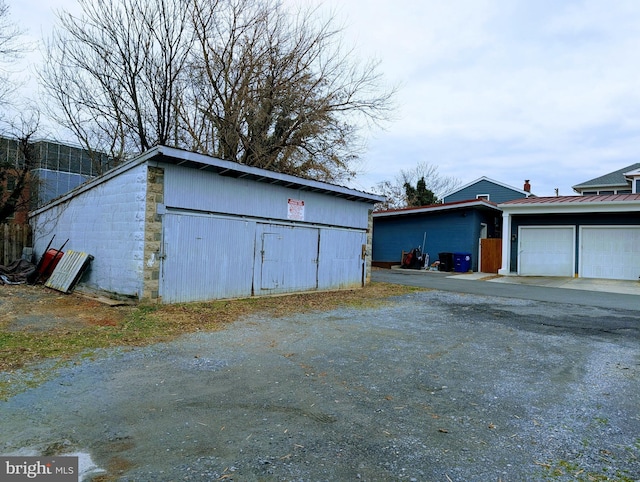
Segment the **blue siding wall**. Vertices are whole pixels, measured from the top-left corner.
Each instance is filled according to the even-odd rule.
[[[509,201],[515,199],[524,198],[525,195],[516,190],[504,187],[487,180],[481,180],[461,190],[444,197],[442,202],[447,203],[476,199],[478,195],[484,195],[489,194],[489,201],[497,204]]]
[[[477,264],[478,243],[482,223],[488,224],[490,235],[494,234],[492,230],[495,223],[495,214],[483,212],[473,209],[442,213],[425,214],[410,216],[374,217],[373,238],[373,262],[392,262],[400,264],[402,251],[408,251],[422,245],[424,237],[426,232],[426,247],[422,250],[429,254],[430,263],[436,261],[440,252],[467,252],[472,254],[472,270],[477,271]]]
[[[511,228],[510,272],[517,272],[517,255],[518,239],[517,241],[518,229],[521,226],[554,226],[563,225],[576,227],[576,264],[574,272],[578,273],[579,259],[579,226],[626,225],[636,225],[640,224],[640,213],[594,213],[590,214],[556,214],[528,216],[524,215],[516,215],[512,217]]]

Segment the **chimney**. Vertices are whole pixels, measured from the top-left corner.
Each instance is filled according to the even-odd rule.
[[[529,180],[525,180],[524,183],[524,191],[528,192],[529,194],[531,191],[531,186],[529,182],[530,182]]]

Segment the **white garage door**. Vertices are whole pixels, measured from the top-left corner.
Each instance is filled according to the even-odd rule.
[[[524,226],[519,228],[518,257],[518,274],[532,276],[559,276],[570,277],[574,276],[575,250],[575,226],[556,226],[552,227],[542,226]]]
[[[640,226],[603,226],[599,227],[582,227],[580,231],[580,276],[587,278],[619,279],[628,280],[638,280],[640,276]]]

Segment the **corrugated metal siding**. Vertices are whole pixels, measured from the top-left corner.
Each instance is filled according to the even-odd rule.
[[[323,289],[337,289],[362,286],[362,271],[364,263],[362,259],[362,245],[366,243],[366,232],[331,229],[321,229],[320,234],[320,246],[318,274],[318,288]]]
[[[69,292],[77,281],[88,264],[94,258],[90,254],[83,252],[78,252],[71,250],[67,250],[49,278],[45,284],[48,287],[65,293]]]
[[[256,231],[256,262],[254,272],[254,294],[259,295],[311,290],[317,288],[318,256],[318,229],[307,228],[298,226],[287,226],[268,224],[258,224]]]
[[[365,231],[324,228],[320,229],[296,225],[269,224],[224,217],[181,213],[167,213],[163,222],[165,257],[161,264],[160,297],[166,303],[267,295],[322,289],[336,289],[360,286],[362,281],[362,245],[367,243]]]
[[[293,198],[305,201],[305,214],[303,222],[367,229],[368,211],[373,206],[368,203],[351,201],[323,194],[299,190],[241,179],[223,176],[210,172],[196,172],[189,168],[167,164],[162,164],[165,171],[165,184],[164,203],[168,208],[184,209],[287,221],[288,217],[288,199]]]
[[[176,214],[166,214],[163,221],[164,255],[161,268],[160,295],[165,303],[181,302],[250,296],[254,261],[254,242],[255,222],[203,216]]]

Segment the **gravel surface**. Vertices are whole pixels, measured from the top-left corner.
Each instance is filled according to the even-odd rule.
[[[83,453],[84,480],[179,481],[244,480],[277,481],[397,480],[420,481],[640,480],[640,312],[581,307],[573,305],[431,291],[402,296],[386,307],[367,310],[340,310],[275,319],[255,316],[233,324],[223,332],[191,334],[171,343],[130,350],[108,350],[61,370],[54,379],[1,403],[0,454]]]

